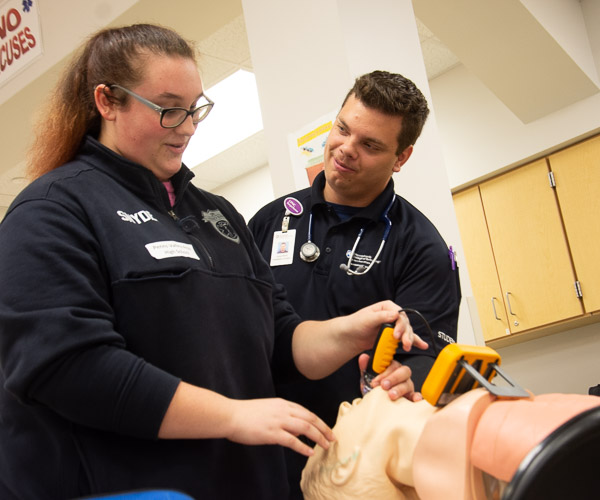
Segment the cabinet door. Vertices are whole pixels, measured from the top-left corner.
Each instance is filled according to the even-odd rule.
[[[480,191],[503,296],[506,302],[510,329],[513,333],[575,317],[583,314],[583,307],[575,292],[575,278],[554,191],[549,182],[547,162],[543,159],[481,184]]]
[[[485,341],[496,339],[504,336],[510,333],[502,293],[499,282],[480,196],[479,188],[477,186],[455,194],[453,199],[468,268],[471,279],[471,283]]]
[[[600,146],[600,136],[550,156],[550,166],[555,176],[557,194],[573,259],[576,274],[582,289],[584,306],[587,312],[600,311]]]

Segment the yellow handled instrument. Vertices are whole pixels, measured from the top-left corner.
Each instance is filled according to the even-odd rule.
[[[371,389],[371,382],[376,376],[384,371],[391,363],[398,346],[399,340],[393,337],[394,327],[395,325],[391,323],[384,323],[381,327],[374,344],[370,358],[366,369],[361,379],[361,391],[363,395]]]

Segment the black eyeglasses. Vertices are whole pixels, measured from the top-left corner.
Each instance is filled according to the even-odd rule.
[[[108,88],[117,88],[132,96],[134,98],[160,114],[160,125],[164,128],[176,128],[186,120],[188,116],[192,116],[192,121],[195,126],[206,118],[214,105],[213,101],[205,95],[202,96],[209,102],[190,110],[180,107],[175,107],[163,108],[140,96],[132,91],[117,84],[112,84]]]

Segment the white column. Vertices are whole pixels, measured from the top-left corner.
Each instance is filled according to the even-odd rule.
[[[301,3],[276,0],[242,0],[253,66],[256,76],[275,195],[279,196],[302,187],[294,178],[288,142],[288,136],[330,112],[337,112],[344,97],[357,76],[377,69],[400,73],[414,81],[428,99],[432,112],[411,157],[394,179],[397,192],[416,206],[432,220],[448,244],[458,251],[463,297],[472,295],[455,215],[416,25],[411,0],[305,0]],[[471,324],[467,301],[463,299],[459,328],[459,342],[476,344],[474,329]]]

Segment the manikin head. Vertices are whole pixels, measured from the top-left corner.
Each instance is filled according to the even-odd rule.
[[[378,498],[403,500],[417,498],[413,487],[412,472],[413,452],[424,425],[435,408],[424,400],[414,403],[404,398],[392,402],[387,393],[377,386],[361,399],[356,399],[352,404],[345,402],[340,405],[338,417],[334,430],[337,439],[327,451],[317,445],[314,454],[308,461],[302,475],[301,486],[306,500],[353,499]]]

